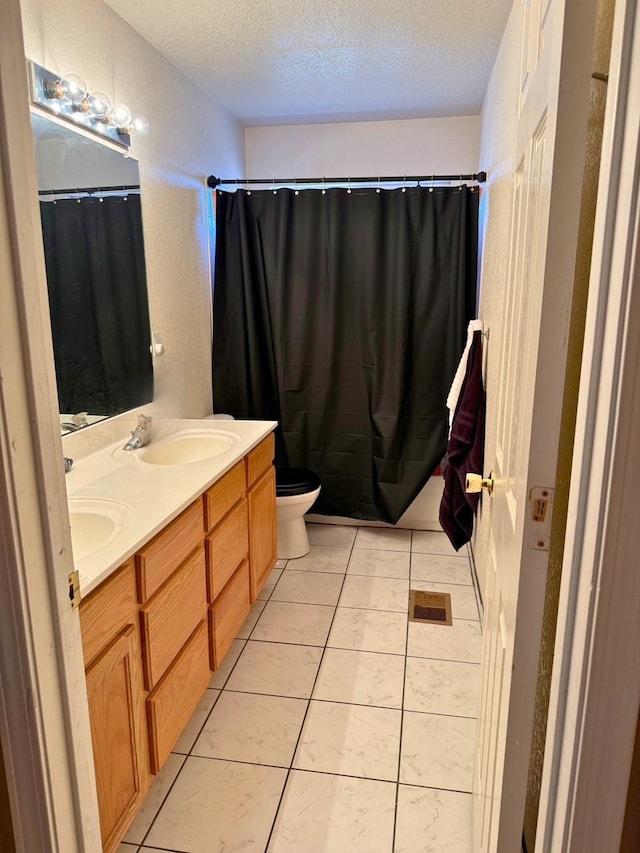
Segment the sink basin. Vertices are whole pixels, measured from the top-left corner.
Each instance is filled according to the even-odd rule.
[[[81,560],[109,544],[119,534],[122,529],[133,521],[135,515],[127,505],[115,500],[91,498],[71,498],[69,501],[72,547],[75,560]]]
[[[191,430],[184,430],[150,444],[139,452],[139,458],[146,463],[167,466],[185,464],[207,460],[227,452],[238,440],[235,435],[221,431]]]

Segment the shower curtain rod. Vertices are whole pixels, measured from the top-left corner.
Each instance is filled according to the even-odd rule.
[[[355,177],[286,178],[254,179],[224,179],[211,175],[207,179],[207,186],[212,189],[225,185],[252,185],[261,184],[269,186],[280,185],[297,185],[350,184],[373,183],[377,184],[388,183],[424,182],[465,181],[473,181],[479,183],[485,183],[487,175],[486,171],[472,174],[424,175],[420,176],[410,175],[389,176]]]
[[[141,189],[139,185],[116,185],[118,186],[84,187],[80,187],[61,189],[38,190],[38,195],[70,194],[87,193],[89,194],[96,193],[103,193],[119,191],[128,191]]]

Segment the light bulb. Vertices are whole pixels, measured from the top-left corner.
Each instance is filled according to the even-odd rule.
[[[107,115],[107,120],[117,128],[126,128],[131,124],[132,116],[130,109],[124,104],[120,103],[117,103],[112,105]]]
[[[95,92],[88,95],[89,108],[92,116],[97,119],[104,119],[111,108],[111,101],[103,92]]]
[[[63,93],[63,97],[71,101],[74,106],[80,106],[87,95],[87,90],[85,82],[79,75],[71,74],[66,74],[60,81]]]
[[[148,134],[150,128],[150,124],[148,120],[145,116],[136,116],[133,121],[133,128],[138,135],[144,136]]]

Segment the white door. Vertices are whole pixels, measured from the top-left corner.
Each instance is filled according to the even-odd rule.
[[[554,490],[578,220],[595,3],[590,0],[516,0],[523,5],[522,56],[520,80],[511,239],[503,323],[504,334],[499,366],[488,352],[487,371],[500,370],[499,400],[488,401],[499,411],[495,451],[487,447],[485,474],[492,468],[495,478],[494,497],[485,501],[481,524],[489,524],[482,681],[474,772],[474,851],[512,853],[520,850],[548,556],[549,534]]]

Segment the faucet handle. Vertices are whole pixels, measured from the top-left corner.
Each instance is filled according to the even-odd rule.
[[[131,436],[124,446],[124,450],[128,451],[137,450],[148,444],[150,440],[151,427],[152,417],[141,414],[138,417],[138,422],[136,428],[131,432]]]

